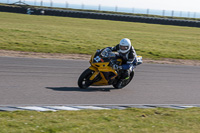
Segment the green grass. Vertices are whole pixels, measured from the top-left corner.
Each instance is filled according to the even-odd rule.
[[[169,109],[160,108],[154,109],[139,109],[132,108],[124,110],[106,110],[94,111],[90,110],[74,111],[68,111],[46,112],[25,111],[5,112],[0,112],[0,133],[37,133],[41,132],[50,133],[95,133],[99,133],[103,132],[108,133],[128,133],[132,132],[137,133],[180,133],[195,133],[199,132],[200,128],[199,124],[200,120],[200,108],[183,109],[185,110]]]
[[[50,53],[63,53],[67,54],[69,53],[92,54],[95,50],[110,46],[114,46],[119,43],[122,38],[130,38],[136,50],[137,54],[141,55],[145,58],[158,59],[164,58],[168,58],[189,59],[200,60],[200,28],[189,27],[171,26],[151,24],[129,22],[125,22],[104,20],[98,20],[78,18],[48,16],[25,15],[23,14],[6,13],[0,12],[0,49],[12,50],[21,51],[28,51]]]

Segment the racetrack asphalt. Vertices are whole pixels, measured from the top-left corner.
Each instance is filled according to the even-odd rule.
[[[70,60],[48,59],[20,58],[8,57],[0,57],[0,105],[62,105],[81,104],[86,105],[113,104],[117,105],[118,104],[200,104],[200,66],[194,66],[171,65],[163,64],[148,64],[144,63],[135,69],[135,76],[129,85],[122,89],[115,89],[111,86],[101,87],[92,87],[86,90],[79,89],[77,85],[77,80],[82,72],[89,67],[89,61],[81,60]]]

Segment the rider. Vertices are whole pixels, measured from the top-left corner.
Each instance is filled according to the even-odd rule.
[[[122,59],[122,65],[120,66],[115,64],[113,65],[113,69],[117,70],[121,70],[123,72],[122,79],[125,79],[129,78],[130,72],[132,72],[134,67],[135,65],[136,67],[137,61],[137,55],[135,51],[133,46],[131,45],[131,41],[127,38],[125,38],[121,40],[120,43],[115,46],[116,47],[111,47],[112,52],[113,51],[116,51],[120,54],[117,57]]]

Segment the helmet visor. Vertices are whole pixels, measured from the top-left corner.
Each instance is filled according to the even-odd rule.
[[[123,50],[127,50],[128,48],[128,46],[120,46],[120,49]]]

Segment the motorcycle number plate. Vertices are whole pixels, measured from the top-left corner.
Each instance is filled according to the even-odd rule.
[[[97,62],[101,61],[101,58],[98,56],[97,56],[93,59]]]

